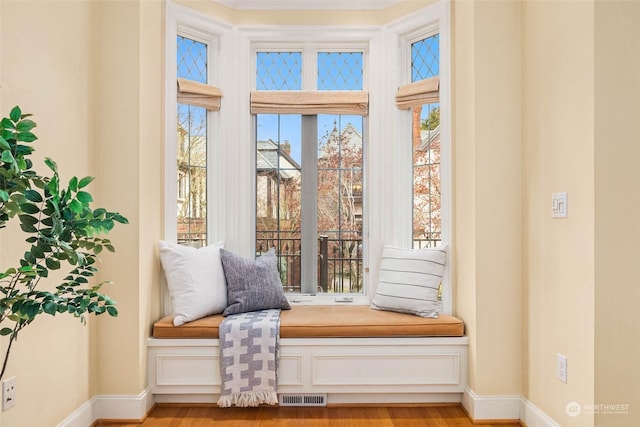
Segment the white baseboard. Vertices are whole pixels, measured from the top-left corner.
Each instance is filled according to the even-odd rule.
[[[84,404],[63,421],[56,427],[86,427],[100,419],[137,420],[143,419],[156,401],[161,402],[190,402],[215,403],[214,396],[196,396],[201,399],[194,400],[194,396],[158,395],[156,400],[149,387],[137,396],[117,395],[97,395]],[[419,399],[415,401],[446,402],[453,402],[460,401],[473,421],[494,420],[520,420],[525,423],[527,427],[559,427],[561,426],[524,397],[498,395],[480,396],[466,386],[463,396],[454,393],[433,395],[427,400]],[[332,403],[337,404],[354,401],[352,395],[345,396],[335,395]],[[362,403],[371,399],[360,397],[354,400]],[[405,403],[412,400],[404,398]]]
[[[152,395],[150,387],[149,387],[137,396],[119,395],[99,395],[94,397],[75,411],[68,417],[60,423],[57,427],[86,427],[100,419],[137,420],[143,419],[154,404],[154,396]]]
[[[336,405],[347,404],[376,404],[380,405],[391,404],[441,403],[459,403],[461,400],[461,393],[388,393],[384,394],[378,393],[327,393],[327,403]],[[155,397],[155,403],[211,403],[215,404],[218,400],[220,394],[157,394]]]
[[[93,418],[93,412],[92,408],[93,404],[93,399],[84,404],[70,415],[67,418],[57,425],[57,427],[85,427],[90,426],[97,420]]]
[[[520,420],[528,427],[561,427],[559,424],[532,403],[522,396],[498,396],[492,395],[484,396],[480,396],[470,389],[466,387],[461,400],[462,405],[465,409],[473,421],[504,420]]]
[[[215,404],[218,402],[220,395],[217,393],[210,393],[206,394],[155,394],[155,403],[173,403],[196,404],[206,403],[207,404]]]
[[[516,395],[496,395],[480,396],[467,387],[465,387],[461,402],[463,406],[473,421],[494,420],[520,420],[520,403],[521,397]]]
[[[337,405],[344,404],[376,404],[382,406],[386,404],[409,404],[432,403],[459,403],[461,400],[461,393],[368,393],[328,393],[327,398],[327,402],[329,405],[333,404]]]
[[[520,420],[525,423],[527,427],[560,427],[560,424],[557,423],[532,403],[523,397],[520,398]]]

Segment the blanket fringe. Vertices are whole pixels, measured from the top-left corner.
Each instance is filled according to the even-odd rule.
[[[274,405],[278,404],[278,400],[277,393],[272,391],[260,390],[234,393],[227,395],[221,395],[217,403],[219,407],[229,407],[233,406],[242,407],[255,407],[264,404]]]

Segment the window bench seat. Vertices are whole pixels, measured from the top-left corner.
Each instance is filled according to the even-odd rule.
[[[370,309],[368,305],[294,305],[292,309],[281,311],[278,381],[278,395],[322,395],[323,403],[392,403],[459,402],[466,383],[468,337],[464,335],[464,322],[454,316],[442,315],[437,320],[411,315]],[[149,381],[157,402],[217,402],[220,384],[218,330],[223,315],[215,315],[174,327],[170,315],[153,324],[153,337],[148,339]]]

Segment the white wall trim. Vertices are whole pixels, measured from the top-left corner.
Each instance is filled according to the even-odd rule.
[[[522,396],[520,399],[520,420],[525,423],[527,427],[560,427],[560,425],[532,403]]]
[[[327,393],[327,404],[364,404],[368,405],[375,404],[382,406],[390,404],[456,403],[460,402],[462,393],[365,393]],[[156,395],[156,403],[165,403],[200,404],[204,403],[215,404],[218,400],[220,394],[177,394],[160,394]]]
[[[138,395],[101,395],[95,396],[75,411],[64,420],[56,426],[59,427],[85,427],[90,425],[100,419],[136,420],[142,420],[147,414],[155,402],[153,394],[151,392],[151,388],[148,387]]]
[[[521,396],[515,395],[489,395],[481,396],[477,394],[472,390],[467,387],[465,387],[461,402],[470,417],[473,421],[492,420],[520,420],[520,406]]]
[[[380,10],[391,6],[398,2],[398,0],[351,0],[347,2],[340,0],[307,0],[303,2],[296,0],[215,0],[216,2],[233,9],[238,10]]]
[[[88,426],[92,424],[95,420],[92,413],[93,399],[83,404],[80,408],[79,408],[67,417],[67,418],[57,425],[57,427],[77,427]]]
[[[459,403],[461,398],[461,393],[367,393],[327,393],[327,403],[340,405],[344,404],[349,405],[355,405],[360,404],[367,405],[376,404],[382,406],[392,404],[417,404],[432,403],[436,404],[451,403]]]
[[[454,393],[429,395],[426,401],[433,402],[455,402],[460,401],[473,421],[492,420],[520,420],[530,427],[560,427],[560,425],[531,402],[522,396],[500,395],[494,395],[480,396],[466,386],[461,396]],[[100,419],[140,420],[144,418],[155,403],[155,399],[149,387],[137,396],[119,395],[99,395],[94,397],[79,408],[62,421],[56,427],[85,427]],[[353,400],[353,395],[346,396],[336,395],[334,403]],[[159,396],[161,401],[165,400],[175,402],[177,396]],[[193,395],[178,396],[191,403],[195,402]],[[205,396],[204,402],[214,403],[212,396]],[[362,395],[356,401],[363,400]]]
[[[486,420],[520,420],[528,427],[560,427],[560,425],[531,402],[522,396],[510,395],[479,395],[466,386],[461,399],[462,405],[470,417],[474,422]]]

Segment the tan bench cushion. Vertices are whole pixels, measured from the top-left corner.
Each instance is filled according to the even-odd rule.
[[[363,337],[464,336],[464,323],[456,317],[442,314],[438,319],[425,318],[414,315],[385,311],[373,310],[367,305],[342,305],[322,306],[307,305],[303,306],[295,306],[290,310],[281,311],[280,332],[281,338]],[[225,318],[221,315],[215,315],[186,323],[177,327],[173,326],[171,316],[164,317],[155,323],[153,329],[153,336],[157,338],[218,338],[218,329],[220,322]]]

